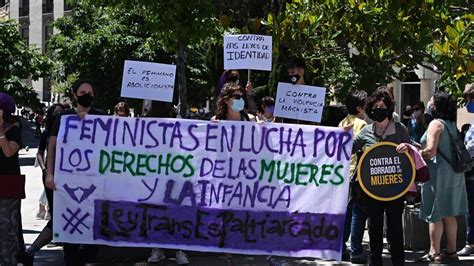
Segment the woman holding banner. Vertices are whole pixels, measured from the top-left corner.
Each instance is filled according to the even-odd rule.
[[[255,116],[249,114],[244,110],[246,97],[246,91],[242,87],[235,83],[232,82],[224,84],[222,89],[217,100],[217,104],[216,115],[211,118],[211,121],[229,120],[238,121],[249,121],[256,122]],[[225,254],[226,261],[228,266],[234,265],[233,260],[232,254]]]
[[[402,215],[404,207],[404,199],[403,197],[390,201],[381,201],[370,197],[364,192],[362,206],[368,217],[369,221],[370,251],[370,265],[382,265],[383,238],[384,218],[384,213],[386,214],[388,228],[387,233],[390,240],[391,248],[391,258],[393,265],[404,265],[405,257],[403,247],[403,238]],[[354,153],[365,150],[378,143],[383,141],[392,142],[398,144],[397,151],[401,153],[407,149],[403,143],[410,143],[410,139],[406,128],[402,123],[393,121],[394,104],[392,99],[386,89],[379,87],[369,98],[367,103],[366,112],[374,122],[364,127],[355,138],[352,152]]]
[[[225,84],[218,98],[217,103],[216,115],[210,119],[213,121],[223,120],[246,121],[251,121],[256,122],[256,118],[252,115],[247,113],[244,109],[246,102],[246,91],[236,83],[231,82]]]

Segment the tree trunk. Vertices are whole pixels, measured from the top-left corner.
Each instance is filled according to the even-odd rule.
[[[187,118],[187,112],[188,108],[187,99],[187,92],[186,77],[185,54],[185,44],[181,41],[178,42],[177,63],[177,72],[179,92],[180,108],[180,114],[182,118]]]

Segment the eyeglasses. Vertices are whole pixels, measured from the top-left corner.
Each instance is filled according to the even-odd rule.
[[[237,100],[239,100],[243,98],[243,95],[235,94],[230,97]]]

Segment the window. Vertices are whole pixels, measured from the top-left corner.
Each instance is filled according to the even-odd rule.
[[[44,29],[44,46],[43,44],[44,49],[44,53],[47,53],[48,51],[48,41],[51,37],[53,35],[53,31],[54,27],[53,27],[50,22],[49,25],[45,26]]]
[[[68,5],[67,0],[64,0],[64,11],[70,11],[72,8]]]
[[[19,12],[19,16],[21,17],[28,16],[29,14],[29,0],[20,0]]]
[[[43,6],[42,4],[43,14],[53,13],[54,5],[53,0],[43,0]]]
[[[24,40],[27,45],[29,45],[29,30],[28,26],[22,26],[20,30],[20,34],[21,36]]]

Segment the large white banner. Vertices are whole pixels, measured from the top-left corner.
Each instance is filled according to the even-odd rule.
[[[228,70],[233,69],[247,69],[258,70],[271,71],[272,67],[272,36],[245,34],[240,35],[228,35],[224,36],[224,69]]]
[[[269,254],[286,256],[340,259],[348,194],[350,157],[352,146],[352,133],[336,128],[278,124],[259,124],[247,122],[213,122],[190,120],[88,116],[81,120],[76,116],[63,116],[57,142],[55,177],[56,186],[54,220],[54,242],[104,244],[116,246],[173,248],[177,249],[245,254]]]
[[[124,64],[123,76],[121,93],[121,97],[135,98],[149,100],[154,100],[168,102],[172,102],[175,82],[176,65],[172,65],[148,62],[132,61],[126,60]]]
[[[278,117],[317,122],[321,122],[322,114],[324,106],[326,88],[320,87],[287,83],[278,83],[274,115]]]

